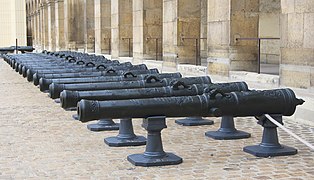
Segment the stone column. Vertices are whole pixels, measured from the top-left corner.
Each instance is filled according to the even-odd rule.
[[[42,21],[41,19],[42,27],[42,32],[41,30],[42,36],[42,48],[47,50],[49,48],[48,31],[48,9],[47,4],[46,2],[42,2],[41,6],[42,14]]]
[[[85,39],[85,26],[84,22],[86,21],[84,12],[85,10],[85,0],[74,0],[73,3],[74,12],[73,10],[72,12],[72,23],[74,26],[71,32],[71,35],[73,40],[76,44],[76,49],[81,50],[85,50],[85,44],[86,46]]]
[[[133,0],[133,31],[137,33],[133,33],[133,61],[136,63],[141,63],[143,59],[147,59],[156,60],[156,49],[157,51],[157,56],[160,56],[162,49],[161,45],[162,37],[162,0]],[[160,38],[157,41],[157,50],[156,47],[156,38]]]
[[[32,19],[33,24],[32,29],[32,44],[34,47],[36,43],[36,39],[38,31],[36,30],[37,24],[37,14],[34,8]]]
[[[163,7],[163,53],[164,65],[169,66],[173,66],[179,63],[184,63],[195,64],[196,56],[196,39],[183,39],[186,38],[199,38],[200,36],[201,0],[192,1],[188,0],[164,0]]]
[[[48,38],[49,48],[47,48],[51,51],[55,51],[56,49],[56,35],[55,30],[56,32],[55,25],[56,27],[55,20],[55,4],[54,0],[49,0],[48,2],[47,0],[48,16]]]
[[[40,6],[40,33],[41,33],[40,37],[41,41],[40,40],[41,45],[40,47],[43,51],[45,48],[45,25],[44,18],[45,20],[44,16],[45,16],[44,10],[45,12],[44,7],[44,3],[41,3]]]
[[[111,0],[95,0],[95,53],[111,54],[110,50],[111,36]]]
[[[84,0],[64,0],[64,30],[65,34],[64,39],[65,39],[66,49],[73,50],[84,50],[85,46],[84,35],[84,8],[85,10],[84,4]]]
[[[64,0],[64,37],[65,45],[65,49],[68,50],[71,48],[70,41],[69,33],[72,29],[71,26],[70,22],[71,24],[71,2],[72,4],[71,0]],[[59,35],[61,35],[60,33]],[[60,10],[61,12],[61,9]]]
[[[208,27],[207,31],[208,55],[208,73],[229,76],[229,71],[233,70],[256,71],[257,61],[257,41],[236,41],[236,38],[247,37],[258,38],[258,24],[259,0],[245,0],[241,1],[223,0],[208,0]]]
[[[281,53],[280,76],[280,82],[282,85],[303,88],[308,88],[314,86],[314,43],[313,39],[314,35],[314,4],[312,0],[297,0],[293,1],[289,0],[282,0],[281,3],[282,12],[281,17]]]
[[[280,19],[281,9],[280,0],[275,0],[271,1],[260,1],[259,10],[260,8],[259,19],[259,37],[274,37],[279,38],[280,36]],[[280,40],[264,40],[262,41],[261,42],[261,61],[262,63],[273,64],[277,64],[278,66],[280,59]]]
[[[176,45],[177,43],[177,14],[178,14],[177,10],[178,4],[177,0],[163,0],[163,58],[163,62],[165,66],[171,66],[175,67],[177,63],[177,55],[178,57]]]
[[[208,17],[207,8],[208,0],[201,0],[201,20],[200,37],[200,53],[201,65],[207,65],[207,15]]]
[[[33,23],[32,18],[33,14],[32,13],[28,13],[30,14],[27,14],[26,21],[27,25],[26,23],[27,32],[27,36],[26,41],[28,43],[30,42],[30,38],[32,35],[33,30],[32,27],[33,27],[32,24]]]
[[[95,52],[95,11],[94,6],[95,0],[84,0],[84,21],[84,34],[85,48],[87,51],[88,52]]]
[[[119,56],[119,44],[120,40],[119,31],[119,0],[115,0],[117,1],[111,1],[111,44],[112,49],[111,54],[112,54],[112,58],[118,58]]]
[[[112,57],[115,58],[121,57],[125,57],[129,56],[129,51],[130,49],[131,54],[133,51],[133,46],[132,39],[131,39],[130,48],[129,47],[128,39],[125,39],[125,38],[133,38],[133,25],[132,20],[133,22],[132,9],[132,0],[117,0],[115,1],[111,1],[111,28],[112,40],[111,38],[112,46]]]
[[[142,63],[142,61],[144,57],[144,15],[145,8],[144,10],[144,0],[134,0],[133,3],[133,31],[136,32],[133,36],[133,61],[135,64],[140,63]]]
[[[55,24],[56,42],[55,40],[56,46],[56,50],[58,51],[63,50],[65,49],[65,45],[64,24],[64,0],[56,0],[55,3]]]
[[[37,10],[37,16],[36,20],[37,24],[36,31],[37,31],[36,36],[37,34],[36,39],[36,47],[39,47],[41,43],[41,32],[40,34],[41,30],[41,20],[40,22],[41,18],[41,13],[38,5]]]

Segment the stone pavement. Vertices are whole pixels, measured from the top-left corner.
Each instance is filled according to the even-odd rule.
[[[258,144],[261,140],[262,129],[252,117],[235,119],[237,128],[252,133],[252,137],[244,140],[226,141],[213,140],[204,136],[205,131],[218,129],[220,120],[216,118],[210,118],[216,121],[213,126],[191,127],[184,127],[175,124],[173,118],[167,121],[168,128],[163,130],[162,137],[165,151],[173,152],[183,158],[183,163],[179,165],[159,167],[135,167],[126,160],[127,155],[144,152],[144,147],[132,147],[112,148],[104,144],[103,137],[116,136],[118,132],[101,132],[97,133],[88,131],[85,124],[72,120],[71,115],[75,112],[66,112],[32,84],[12,70],[5,62],[0,59],[0,153],[0,179],[168,179],[281,179],[314,179],[314,152],[284,132],[279,129],[280,143],[299,149],[298,155],[284,157],[262,158],[255,157],[242,151],[243,146]],[[285,126],[314,145],[314,128],[291,121],[286,120]],[[135,132],[139,135],[145,135],[145,131],[140,127],[141,119],[135,119],[134,124]]]

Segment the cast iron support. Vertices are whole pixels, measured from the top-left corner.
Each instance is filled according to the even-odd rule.
[[[277,130],[277,126],[274,124],[263,115],[264,116],[258,117],[258,124],[262,125],[264,127],[262,141],[259,145],[247,146],[243,148],[243,151],[251,154],[258,157],[262,157],[279,156],[293,155],[297,154],[297,149],[283,145],[280,144],[278,138]],[[271,115],[271,118],[272,117],[280,123],[283,124],[282,117],[282,115]]]
[[[249,133],[242,131],[240,131],[235,128],[234,119],[232,116],[223,116],[221,120],[221,124],[220,128],[216,131],[209,131],[205,133],[205,135],[214,139],[221,140],[225,140],[240,139],[249,138],[251,135]]]
[[[152,166],[157,166],[174,165],[182,163],[182,158],[179,157],[172,153],[168,153],[164,152],[162,143],[161,134],[161,130],[167,127],[165,122],[166,118],[165,116],[156,116],[154,117],[149,117],[144,119],[143,122],[142,127],[146,129],[148,133],[147,136],[147,143],[145,152],[142,154],[134,154],[130,155],[127,157],[128,161],[135,165],[136,166],[143,166],[147,167]]]
[[[114,122],[112,119],[101,119],[95,124],[91,124],[87,125],[87,128],[92,131],[106,131],[115,130],[119,130],[119,124]]]
[[[178,125],[189,126],[197,126],[206,125],[210,125],[214,124],[214,121],[205,119],[201,117],[185,117],[187,118],[176,120],[175,119],[175,123],[180,124]]]
[[[104,142],[108,145],[112,147],[131,146],[136,146],[145,145],[146,143],[146,138],[142,136],[136,136],[133,129],[132,119],[128,118],[130,119],[120,119],[119,132],[119,133],[117,136],[113,137],[109,137],[104,139]]]

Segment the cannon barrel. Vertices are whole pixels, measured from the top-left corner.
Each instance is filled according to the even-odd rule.
[[[29,78],[27,79],[31,79],[35,73],[41,74],[45,74],[64,73],[68,73],[82,71],[92,71],[107,70],[112,68],[117,69],[124,69],[128,67],[137,69],[137,66],[126,66],[115,64],[101,64],[97,65],[91,62],[85,64],[85,66],[77,65],[71,65],[73,66],[67,65],[63,66],[47,67],[35,67],[27,68],[25,65],[22,69],[22,72],[23,76]],[[147,69],[147,67],[145,66],[139,66],[143,69]]]
[[[207,93],[214,89],[217,89],[223,92],[244,91],[248,91],[248,85],[244,82],[225,83],[207,84],[200,84],[186,85],[181,81],[177,81],[174,85],[170,86],[153,88],[129,89],[123,89],[92,91],[70,91],[66,90],[62,91],[60,95],[61,107],[65,109],[76,107],[78,102],[83,99],[90,100],[101,100],[99,101],[109,100],[137,99],[149,98],[160,97],[183,96],[191,96],[200,95],[204,93]]]
[[[75,65],[77,66],[71,65],[73,66],[66,66],[46,67],[36,67],[28,68],[23,67],[22,73],[24,77],[27,77],[28,81],[32,81],[33,76],[35,73],[40,74],[52,74],[59,73],[57,74],[64,73],[84,72],[94,71],[108,70],[113,69],[117,70],[124,69],[140,69],[145,70],[149,69],[144,64],[138,65],[132,66],[134,65],[123,65],[126,63],[120,64],[97,64],[97,65],[92,62],[88,62],[83,66]]]
[[[172,85],[177,81],[181,81],[185,83],[184,84],[188,85],[195,84],[211,84],[211,79],[207,76],[198,77],[180,78],[168,78],[158,79],[156,76],[152,75],[148,76],[145,80],[131,81],[109,82],[91,83],[68,84],[56,84],[54,83],[50,84],[49,89],[49,96],[54,99],[59,98],[60,94],[63,90],[84,91],[106,90],[119,89],[136,89],[140,88],[159,87],[171,86]]]
[[[82,100],[78,103],[77,110],[80,122],[86,122],[103,118],[146,118],[150,116],[182,117],[197,116],[205,117],[214,116],[214,117],[227,116],[241,117],[248,116],[259,116],[265,114],[281,114],[287,116],[291,116],[295,111],[297,105],[301,105],[305,101],[296,98],[294,92],[290,89],[276,89],[276,90],[254,91],[249,91],[225,93],[215,90],[209,93],[205,93],[201,95],[193,96],[171,97],[165,97],[142,99],[121,100],[107,101],[100,101]]]
[[[144,80],[150,74],[140,74],[136,75],[131,72],[127,72],[123,75],[113,76],[101,76],[97,77],[77,78],[70,78],[52,79],[40,78],[39,82],[39,86],[41,91],[49,90],[49,85],[53,83],[58,84],[66,84],[85,83],[104,82],[126,81],[128,81]],[[155,74],[153,75],[160,79],[165,78],[179,78],[183,76],[179,73],[166,73],[162,74]]]
[[[32,67],[28,69],[27,68],[27,72],[29,69],[31,74],[32,72],[32,76],[35,73],[44,74],[61,73],[65,72],[63,73],[69,72],[67,71],[73,72],[73,70],[77,70],[84,69],[89,70],[91,69],[95,71],[96,70],[101,69],[99,70],[106,69],[112,69],[112,68],[116,69],[120,69],[130,67],[136,67],[137,69],[137,66],[142,67],[141,69],[147,69],[146,65],[134,65],[136,66],[130,65],[126,65],[125,63],[121,64],[106,63],[96,64],[92,63],[94,62],[89,62],[82,66],[76,66],[70,67],[70,68],[66,66],[62,66],[54,68],[40,67]]]
[[[149,69],[145,70],[141,69],[137,70],[131,69],[132,70],[127,69],[123,70],[115,70],[111,69],[106,71],[88,72],[78,72],[70,73],[52,74],[44,74],[38,75],[36,72],[33,76],[33,81],[34,85],[39,85],[39,82],[40,78],[52,79],[65,78],[70,78],[89,77],[108,76],[115,76],[122,75],[126,72],[132,72],[136,74],[155,74],[159,73],[158,70],[159,69]]]

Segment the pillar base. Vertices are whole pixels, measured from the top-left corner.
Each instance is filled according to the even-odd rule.
[[[267,117],[263,115],[257,118],[259,120],[258,123],[264,127],[263,132],[262,142],[259,145],[247,146],[243,148],[243,151],[258,157],[266,157],[294,155],[297,154],[297,149],[287,146],[279,144],[279,140],[277,130],[277,126],[270,121]],[[280,123],[283,124],[282,119],[282,115],[274,114],[270,116]]]
[[[293,155],[297,154],[297,149],[293,148],[288,146],[282,145],[279,147],[273,148],[269,148],[258,145],[254,145],[252,146],[247,146],[243,148],[243,151],[258,157],[265,157],[282,156]]]
[[[146,138],[142,136],[136,136],[133,129],[132,119],[130,118],[125,118],[127,119],[122,119],[120,120],[119,129],[119,133],[117,136],[113,137],[109,137],[104,139],[104,142],[108,145],[113,147],[130,146],[136,146],[145,145],[146,143]]]
[[[186,117],[186,118],[178,120],[175,120],[175,124],[176,123],[180,125],[187,126],[194,126],[209,125],[213,125],[214,123],[214,121],[205,119],[201,117]]]
[[[161,130],[167,127],[166,124],[166,117],[164,116],[157,116],[153,117],[149,117],[144,119],[143,122],[142,127],[146,129],[148,133],[147,134],[147,143],[145,151],[143,154],[136,154],[130,155],[127,157],[128,161],[135,165],[136,166],[142,166],[146,167],[153,166],[157,166],[174,165],[182,163],[182,158],[181,158],[176,155],[172,153],[166,153],[163,149],[163,147],[161,137]]]
[[[129,139],[125,139],[117,137],[109,137],[104,139],[104,141],[108,146],[112,147],[116,147],[131,146],[137,146],[146,145],[146,138],[143,136],[136,136],[136,137]]]
[[[227,133],[229,132],[220,132],[219,130],[217,131],[209,131],[204,134],[208,137],[210,137],[217,140],[227,140],[238,139],[242,139],[249,138],[251,135],[249,133],[242,131],[237,130],[233,132]]]
[[[100,120],[99,121],[99,122],[95,124],[91,124],[87,125],[87,129],[91,130],[89,131],[93,131],[97,132],[100,131],[104,131],[119,130],[119,124],[115,123],[112,119],[102,119]]]
[[[148,157],[143,154],[136,154],[130,155],[127,157],[128,161],[132,163],[133,165],[138,166],[150,167],[151,166],[160,166],[171,165],[175,165],[179,164],[183,162],[182,158],[172,153],[166,153],[166,155],[162,157]]]
[[[221,121],[221,125],[219,130],[215,131],[209,131],[205,133],[205,136],[210,137],[217,140],[226,140],[241,139],[248,138],[252,136],[248,133],[243,131],[240,131],[235,128],[234,121],[233,117],[229,116],[223,116]]]

